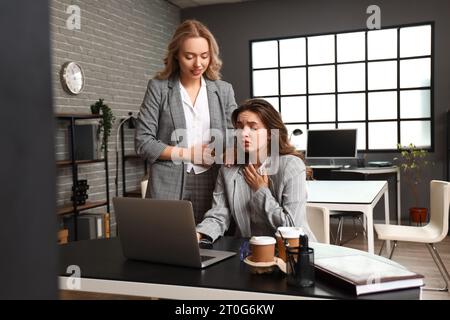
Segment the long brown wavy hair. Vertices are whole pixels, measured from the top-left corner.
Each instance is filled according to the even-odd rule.
[[[222,62],[219,56],[219,47],[213,35],[205,25],[196,20],[186,20],[178,26],[168,46],[167,52],[164,60],[165,68],[161,71],[157,73],[156,78],[160,80],[164,80],[179,72],[179,63],[177,58],[181,45],[187,38],[200,37],[204,38],[208,41],[210,53],[210,62],[205,74],[209,80],[218,80],[221,78],[220,71],[222,66]]]
[[[289,142],[287,129],[283,122],[279,113],[270,103],[265,100],[261,99],[249,99],[239,106],[232,114],[232,122],[235,128],[237,127],[238,116],[243,112],[248,111],[252,112],[258,115],[261,120],[269,132],[274,129],[279,129],[279,155],[291,155],[299,157],[303,160],[304,156],[302,152],[297,151],[293,145]]]

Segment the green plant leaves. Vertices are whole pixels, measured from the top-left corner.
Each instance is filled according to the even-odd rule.
[[[397,144],[397,148],[400,152],[400,156],[393,159],[398,161],[407,181],[411,187],[411,190],[414,197],[416,204],[416,208],[418,205],[418,197],[420,196],[418,192],[417,187],[422,181],[422,173],[425,167],[429,165],[434,165],[434,162],[431,162],[425,159],[428,155],[428,152],[425,150],[417,148],[414,144],[410,143],[407,147]]]
[[[94,114],[101,114],[102,117],[99,123],[97,134],[99,137],[103,133],[102,141],[101,150],[104,151],[107,145],[109,136],[110,136],[113,124],[115,120],[115,117],[112,111],[108,105],[104,104],[104,99],[99,99],[96,103],[91,105],[91,112]]]

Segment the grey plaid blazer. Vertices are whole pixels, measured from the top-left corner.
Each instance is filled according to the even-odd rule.
[[[137,120],[135,143],[136,152],[150,163],[150,174],[146,197],[164,199],[182,199],[184,187],[186,171],[183,164],[176,164],[171,161],[162,161],[158,159],[163,150],[168,146],[177,146],[186,147],[186,142],[178,137],[174,140],[170,139],[174,130],[186,129],[185,117],[178,83],[179,77],[175,76],[167,80],[150,79],[147,89]],[[234,129],[231,120],[231,114],[237,106],[235,101],[234,92],[230,84],[220,80],[212,81],[205,79],[210,113],[210,125],[212,129],[219,129],[225,134],[227,129]],[[219,167],[215,166],[213,170],[217,171]]]
[[[310,229],[307,221],[306,212],[307,191],[306,186],[306,172],[304,163],[300,158],[290,155],[280,156],[279,169],[275,174],[269,176],[269,188],[261,188],[256,192],[251,191],[244,178],[242,170],[244,166],[235,166],[230,168],[222,167],[220,170],[213,196],[213,206],[205,215],[203,221],[197,225],[197,232],[207,235],[214,241],[225,233],[229,226],[232,216],[236,224],[236,236],[241,237],[262,236],[274,236],[277,228],[281,226],[290,226],[289,221],[286,215],[290,215],[295,225],[302,228],[312,242],[317,240]]]

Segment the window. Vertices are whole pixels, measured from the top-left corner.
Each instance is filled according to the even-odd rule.
[[[369,152],[391,151],[396,149],[397,144],[407,145],[412,143],[422,148],[433,149],[433,89],[432,82],[433,50],[432,43],[434,28],[433,23],[425,23],[418,25],[413,25],[390,27],[379,30],[367,30],[276,39],[251,41],[251,96],[266,99],[279,111],[290,133],[295,129],[358,128],[358,150]],[[305,136],[291,137],[297,147],[304,150],[306,146]]]

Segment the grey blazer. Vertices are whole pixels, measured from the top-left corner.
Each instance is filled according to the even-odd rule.
[[[222,167],[220,170],[213,196],[213,206],[205,215],[203,221],[197,225],[197,232],[207,235],[214,241],[225,233],[229,227],[232,216],[236,224],[236,236],[247,237],[263,235],[268,236],[273,236],[279,226],[289,226],[290,221],[286,215],[290,215],[295,225],[301,227],[312,241],[317,241],[310,229],[307,221],[306,212],[307,191],[306,186],[306,172],[304,163],[300,158],[290,155],[280,156],[278,172],[269,176],[269,188],[261,188],[256,192],[252,192],[246,182],[242,170],[244,166],[235,166],[230,168]]]
[[[168,146],[174,146],[187,147],[185,142],[179,136],[172,140],[172,135],[175,130],[186,129],[185,117],[178,83],[179,77],[175,76],[167,80],[150,79],[147,89],[137,120],[135,143],[136,152],[150,163],[150,174],[146,197],[164,199],[182,199],[183,195],[185,176],[184,164],[176,164],[171,161],[162,161],[158,159],[164,149]],[[212,81],[205,79],[210,113],[210,123],[211,129],[220,129],[225,137],[226,129],[234,129],[231,120],[231,114],[237,106],[234,97],[234,92],[230,84],[220,80]],[[218,166],[212,169],[218,170]]]

